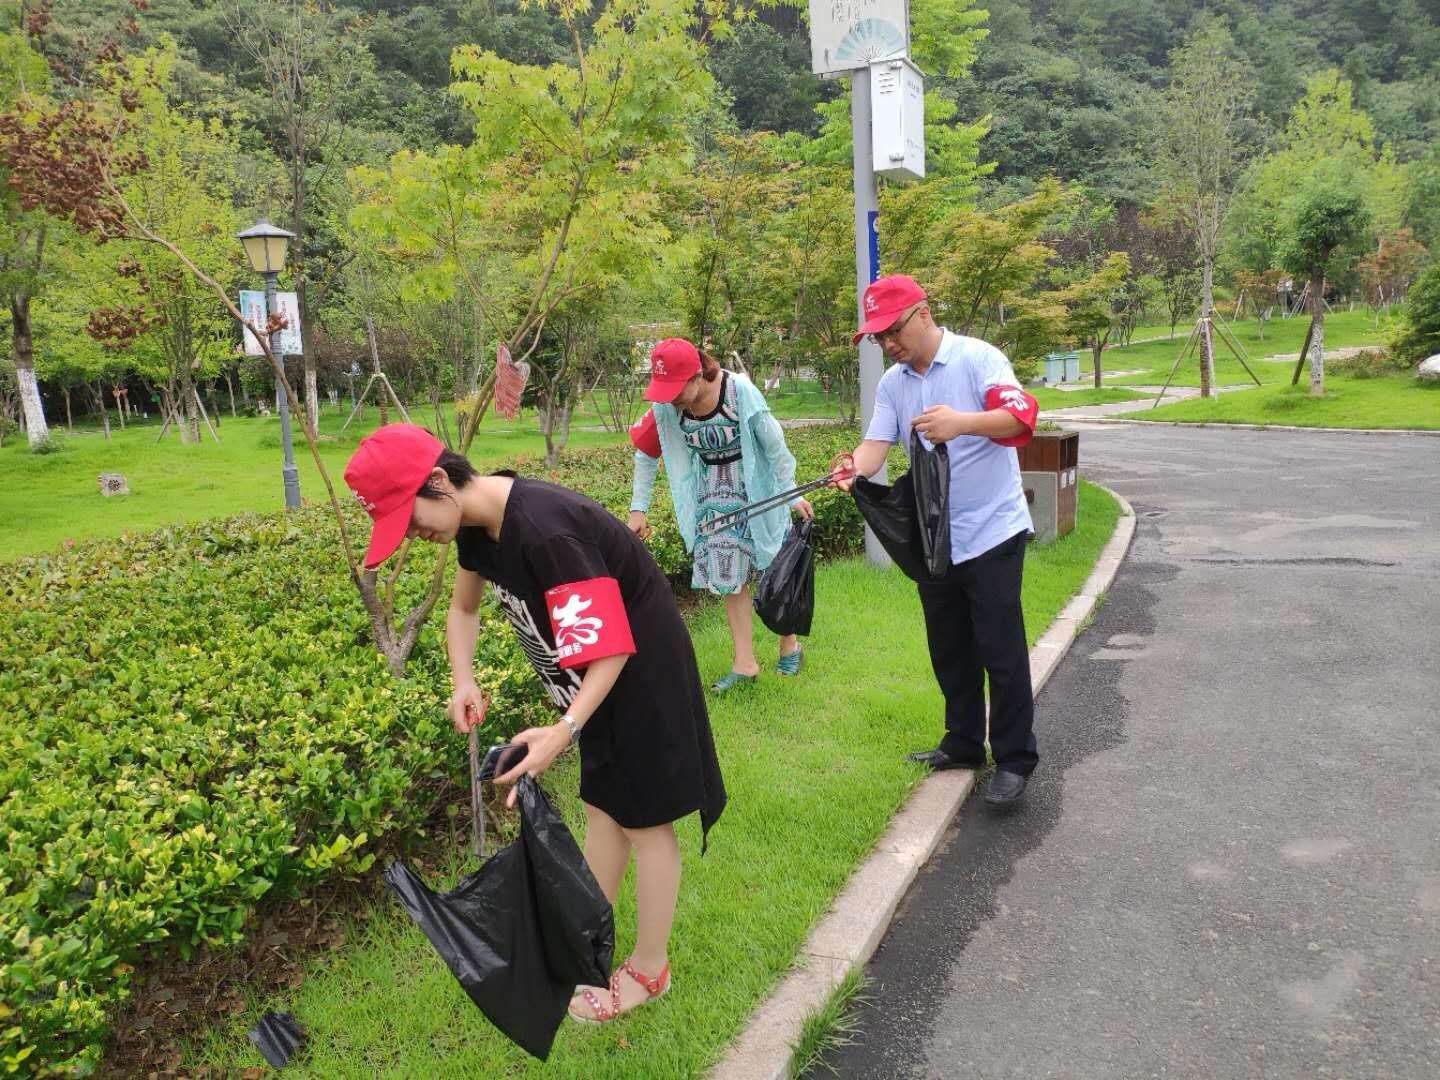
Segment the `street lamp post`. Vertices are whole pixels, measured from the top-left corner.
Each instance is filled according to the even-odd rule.
[[[289,241],[295,237],[293,233],[277,227],[262,219],[258,224],[237,234],[243,245],[252,268],[264,278],[267,318],[273,318],[277,311],[276,284],[278,273],[284,269]],[[278,368],[276,386],[277,410],[280,422],[283,453],[282,471],[286,510],[298,509],[300,505],[298,473],[293,454],[288,395],[283,376],[283,357],[281,353],[281,331],[277,329],[270,332],[270,348]]]

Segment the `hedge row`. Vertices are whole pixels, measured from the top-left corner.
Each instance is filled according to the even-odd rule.
[[[0,673],[0,876],[0,1073],[86,1076],[97,1065],[108,1012],[127,995],[128,975],[150,947],[169,939],[185,954],[199,943],[229,944],[241,937],[257,900],[294,896],[328,875],[364,873],[382,849],[413,839],[447,782],[463,782],[463,764],[443,713],[449,687],[441,617],[424,629],[403,680],[394,679],[370,646],[364,614],[340,560],[334,523],[323,506],[288,516],[253,516],[90,544],[64,554],[23,559],[5,566],[0,594],[5,660]],[[543,718],[540,689],[497,611],[487,606],[481,638],[482,681],[495,694],[493,734],[499,737]],[[549,474],[522,460],[518,469],[586,492],[620,514],[629,500],[630,454],[617,448],[579,453]],[[818,500],[818,537],[830,554],[855,549],[860,533],[852,501],[832,494]],[[853,444],[854,433],[829,427],[791,432],[802,478],[823,474],[833,453]],[[655,500],[653,551],[673,580],[688,580],[688,568],[666,497]],[[428,559],[412,558],[397,589],[397,605],[415,601],[428,583]]]

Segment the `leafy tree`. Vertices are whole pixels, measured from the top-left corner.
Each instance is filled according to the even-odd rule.
[[[122,236],[100,245],[72,245],[69,252],[70,279],[56,300],[82,320],[87,333],[116,356],[123,355],[138,374],[158,387],[164,412],[177,426],[182,442],[197,443],[201,440],[198,385],[217,374],[233,352],[230,320],[207,287],[178,265],[168,252],[146,242]],[[164,39],[160,47],[130,62],[126,84],[133,104],[117,149],[146,163],[117,183],[124,200],[148,225],[181,246],[206,273],[234,296],[244,281],[239,246],[233,238],[242,223],[235,204],[240,189],[234,169],[238,151],[218,122],[206,123],[170,106],[166,93],[173,80],[175,48]]]
[[[1402,326],[1392,345],[1397,356],[1412,363],[1440,353],[1440,263],[1433,263],[1419,274],[1411,287],[1403,313]]]
[[[1388,310],[1390,305],[1404,300],[1412,282],[1424,263],[1428,254],[1426,248],[1415,239],[1408,227],[1381,236],[1377,249],[1358,263],[1357,268],[1360,274],[1367,302],[1375,310],[1377,326],[1382,310]]]
[[[1250,87],[1243,60],[1223,20],[1207,17],[1199,20],[1181,47],[1171,55],[1171,81],[1166,96],[1164,128],[1157,145],[1157,170],[1164,178],[1172,199],[1181,207],[1195,231],[1201,274],[1200,391],[1205,398],[1213,395],[1214,363],[1209,317],[1214,311],[1214,271],[1219,241],[1245,159]]]
[[[1320,72],[1310,80],[1305,96],[1296,103],[1275,150],[1255,162],[1247,175],[1229,227],[1226,258],[1237,267],[1259,272],[1280,265],[1280,250],[1289,227],[1289,204],[1295,190],[1317,171],[1336,166],[1352,174],[1363,199],[1375,236],[1400,228],[1406,207],[1406,173],[1388,152],[1377,148],[1372,120],[1355,106],[1352,85],[1335,69]]]
[[[1323,341],[1326,273],[1339,252],[1362,241],[1369,222],[1364,196],[1348,174],[1334,166],[1316,172],[1291,200],[1288,207],[1288,230],[1280,251],[1284,267],[1309,281],[1311,310],[1310,351],[1310,393],[1314,396],[1323,396]]]
[[[282,163],[286,186],[284,220],[297,239],[291,246],[289,264],[299,310],[307,413],[312,427],[318,423],[317,371],[308,338],[314,312],[332,275],[325,270],[322,243],[316,229],[316,196],[338,184],[344,174],[346,126],[365,105],[371,57],[353,29],[351,16],[325,2],[300,4],[297,0],[246,0],[233,11],[230,30],[260,75],[265,92],[267,134]],[[322,257],[312,266],[312,251]]]
[[[41,107],[50,81],[46,62],[27,42],[22,32],[8,30],[0,34],[0,129],[0,283],[6,296],[10,327],[10,345],[17,394],[24,414],[28,441],[32,451],[48,442],[48,427],[36,378],[31,301],[47,280],[54,224],[35,202],[27,199],[8,181],[18,154],[24,152],[23,141],[35,138],[34,111]]]

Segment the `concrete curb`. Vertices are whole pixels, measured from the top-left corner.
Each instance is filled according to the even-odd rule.
[[[1440,430],[1408,429],[1369,429],[1250,424],[1206,421],[1185,422],[1181,421],[1161,421],[1128,419],[1121,417],[1074,417],[1052,417],[1052,422],[1064,424],[1114,424],[1157,427],[1232,429],[1242,430],[1365,435],[1440,437]],[[1043,414],[1039,417],[1043,422],[1046,418]]]
[[[863,968],[878,947],[898,906],[923,865],[930,859],[975,783],[975,774],[967,769],[935,773],[922,781],[806,940],[791,971],[749,1019],[740,1036],[709,1075],[711,1080],[785,1080],[792,1049],[807,1017],[820,1007],[850,971]],[[1103,487],[1121,506],[1121,517],[1082,588],[1065,606],[1030,651],[1031,676],[1036,694],[1043,687],[1116,575],[1134,535],[1136,520],[1128,500]]]

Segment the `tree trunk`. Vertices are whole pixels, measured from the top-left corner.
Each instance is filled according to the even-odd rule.
[[[181,417],[183,412],[183,422],[181,426],[182,443],[198,445],[201,441],[200,420],[197,409],[198,399],[193,381],[182,377],[182,383],[177,394],[177,418]]]
[[[128,409],[128,394],[123,396],[115,393],[116,388],[112,388],[112,393],[116,397],[117,413],[122,431],[126,430],[126,416]]]
[[[1200,335],[1200,393],[1202,398],[1210,398],[1214,396],[1214,386],[1213,343],[1210,319],[1213,309],[1213,258],[1207,253],[1203,260],[1201,320],[1203,320]]]
[[[237,417],[234,388],[230,373],[227,371],[223,373],[226,384],[233,418]]]
[[[1093,375],[1094,388],[1098,389],[1102,388],[1102,357],[1104,345],[1104,341],[1098,337],[1092,341]]]
[[[1323,271],[1312,277],[1311,286],[1312,327],[1310,361],[1310,395],[1319,397],[1324,395],[1323,376],[1323,361],[1324,277]]]
[[[371,354],[373,373],[377,375],[382,373],[378,347],[378,341],[372,314],[367,310],[365,317],[366,332]],[[382,393],[377,398],[380,426],[388,424],[388,419],[386,395]]]
[[[71,404],[70,386],[65,385],[62,389],[64,399],[66,415],[67,431],[73,432],[73,422]]]
[[[318,432],[320,411],[317,372],[314,358],[307,354],[304,359],[305,395],[306,412],[312,427]]]
[[[18,388],[29,446],[33,450],[49,441],[49,431],[34,370],[32,333],[30,318],[30,298],[26,293],[12,294],[10,303],[12,320],[12,345]]]
[[[103,381],[97,380],[94,396],[97,403],[102,421],[102,427],[106,440],[110,440],[111,432],[108,417],[108,410],[105,403],[105,391]]]

